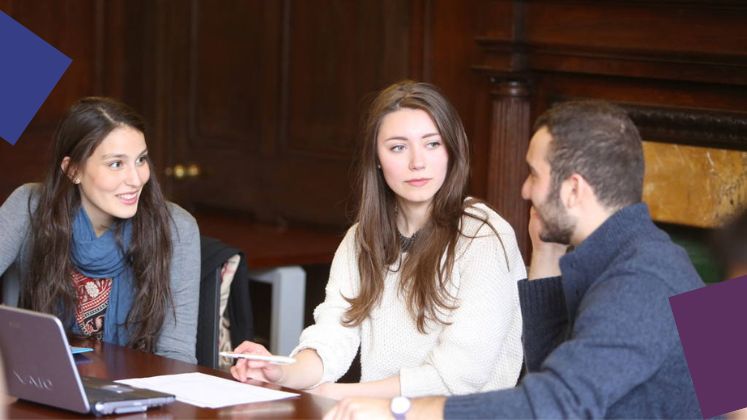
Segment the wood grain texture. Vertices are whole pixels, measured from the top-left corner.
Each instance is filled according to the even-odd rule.
[[[527,84],[519,81],[502,81],[498,82],[493,92],[493,115],[488,164],[487,192],[487,200],[514,228],[519,246],[526,261],[529,257],[529,241],[527,229],[522,227],[528,226],[529,204],[521,198],[521,188],[527,173],[525,156],[531,134],[529,125],[530,115],[529,91]]]
[[[502,133],[508,117],[514,125],[527,126],[540,114],[555,103],[577,99],[602,99],[625,106],[645,137],[669,143],[744,150],[744,140],[741,134],[747,103],[747,29],[747,4],[734,1],[565,1],[530,0],[525,2],[500,1],[490,5],[495,9],[513,5],[513,18],[510,22],[495,20],[495,27],[487,28],[474,39],[480,51],[472,67],[484,80],[499,84],[514,81],[526,81],[530,94],[526,99],[529,111],[487,121],[490,133]],[[489,174],[499,165],[491,164],[486,178],[490,201],[496,203],[517,200],[516,192],[504,187],[491,186],[492,182],[506,182],[508,174]],[[504,217],[514,221],[524,216],[525,210],[518,206],[505,209]],[[515,179],[525,168],[507,169]],[[655,160],[660,149],[655,149],[646,157]],[[484,107],[484,93],[476,96],[476,101]],[[479,89],[489,91],[492,86],[484,82]],[[496,146],[494,135],[491,144],[497,151],[506,146]],[[665,194],[666,188],[657,188],[656,194]],[[506,116],[506,106],[496,108]],[[519,233],[525,226],[514,226]]]
[[[587,0],[479,0],[295,1],[118,0],[40,1],[0,0],[0,7],[75,60],[18,145],[0,144],[0,162],[9,174],[0,181],[0,198],[21,183],[40,178],[54,126],[69,102],[87,94],[112,94],[143,111],[151,127],[147,141],[160,175],[173,164],[199,164],[203,175],[183,181],[161,177],[168,195],[189,208],[220,207],[245,212],[266,223],[343,226],[349,223],[355,195],[351,167],[365,96],[398,79],[409,77],[430,81],[438,85],[459,111],[472,144],[470,194],[498,203],[520,202],[520,198],[504,184],[523,179],[524,167],[516,162],[498,162],[495,134],[504,129],[496,124],[524,127],[556,101],[584,98],[599,98],[644,109],[688,109],[702,116],[684,124],[643,113],[634,116],[645,134],[671,143],[741,148],[740,143],[730,142],[728,123],[703,128],[703,118],[727,116],[747,110],[747,5],[740,1],[720,0],[595,1]],[[496,85],[517,80],[526,83],[529,93],[521,112],[496,111]],[[503,216],[520,222],[524,212],[518,205]]]

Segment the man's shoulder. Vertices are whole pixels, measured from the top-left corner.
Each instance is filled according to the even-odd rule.
[[[667,234],[657,229],[657,231],[635,237],[620,246],[618,253],[605,272],[608,278],[622,277],[628,282],[634,282],[651,291],[658,289],[663,293],[671,295],[694,289],[704,285],[685,250],[673,242]]]

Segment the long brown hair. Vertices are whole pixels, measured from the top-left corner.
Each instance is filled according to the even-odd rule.
[[[72,223],[76,212],[81,205],[79,189],[72,182],[74,168],[80,168],[108,134],[116,128],[126,126],[145,133],[144,120],[130,107],[109,98],[89,97],[80,100],[72,106],[57,128],[52,162],[38,194],[38,204],[31,218],[31,265],[21,293],[21,306],[34,310],[55,314],[67,320],[71,319],[77,300],[71,277],[74,268],[71,257]],[[159,332],[164,321],[166,309],[173,302],[170,287],[170,266],[172,249],[169,214],[152,163],[148,160],[151,172],[150,180],[143,186],[137,212],[132,219],[132,238],[128,249],[124,251],[132,269],[135,289],[133,303],[127,318],[127,327],[130,333],[130,347],[153,352]],[[64,157],[69,157],[67,173],[61,168]],[[116,233],[119,239],[121,224],[117,222]]]
[[[402,257],[396,219],[397,197],[386,183],[382,173],[377,168],[377,139],[382,119],[388,114],[403,108],[423,110],[431,117],[447,149],[448,157],[447,173],[443,184],[434,196],[431,204],[429,221],[419,231],[400,267],[401,273],[400,292],[404,293],[410,314],[416,322],[419,331],[424,332],[427,321],[434,321],[443,324],[442,314],[457,307],[447,288],[454,265],[457,240],[464,235],[460,230],[460,221],[464,215],[488,223],[487,216],[465,211],[478,200],[465,200],[469,171],[469,151],[468,140],[457,112],[434,85],[406,80],[392,85],[381,91],[372,102],[366,119],[358,161],[358,184],[360,188],[356,238],[361,286],[358,296],[345,299],[351,304],[343,322],[350,326],[359,325],[379,302],[383,294],[385,270]],[[445,252],[446,257],[443,265],[440,261]]]

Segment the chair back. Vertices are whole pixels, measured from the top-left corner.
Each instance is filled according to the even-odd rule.
[[[198,317],[196,349],[196,353],[197,363],[202,366],[213,368],[218,368],[219,317],[220,282],[221,284],[220,269],[213,270],[213,275],[206,275],[201,278]]]

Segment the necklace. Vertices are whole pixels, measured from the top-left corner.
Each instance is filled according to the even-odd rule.
[[[398,233],[399,235],[399,239],[402,253],[403,252],[408,252],[411,247],[414,243],[417,237],[418,233],[419,232],[415,232],[411,237],[406,237],[400,233]]]

